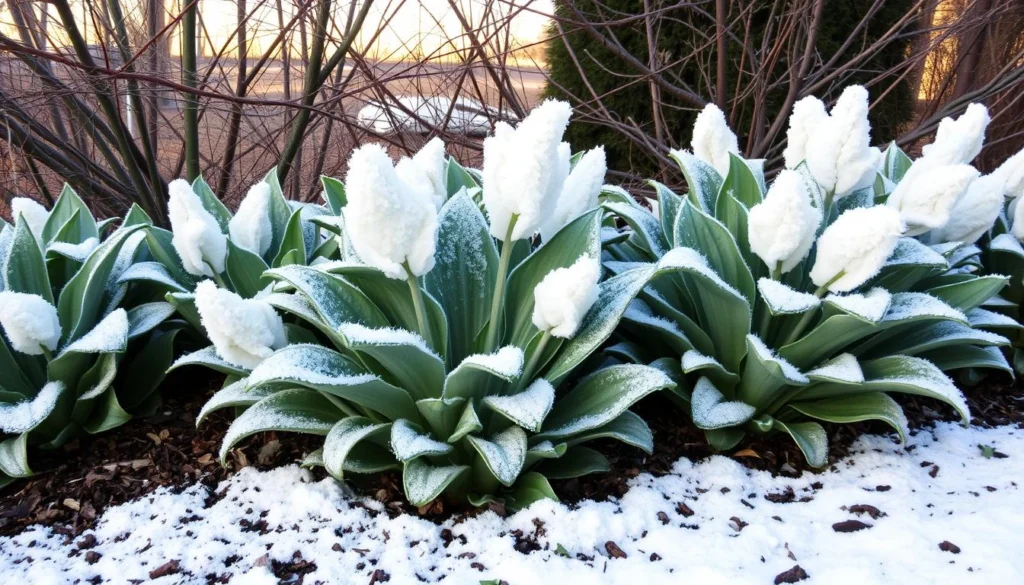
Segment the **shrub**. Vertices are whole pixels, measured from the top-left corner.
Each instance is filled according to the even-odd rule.
[[[125,423],[133,415],[153,412],[161,403],[157,388],[171,362],[174,339],[183,324],[167,320],[175,309],[146,287],[133,285],[123,278],[136,260],[149,256],[143,233],[150,221],[140,209],[134,207],[117,228],[110,230],[112,221],[97,222],[72,188],[65,186],[52,212],[28,200],[14,200],[15,225],[0,222],[0,323],[5,334],[0,339],[0,486],[32,474],[27,451],[29,444],[55,450],[83,431],[97,434]]]
[[[974,251],[962,242],[926,244],[949,223],[950,211],[978,174],[967,164],[980,150],[984,127],[974,110],[957,121],[915,162],[892,145],[884,154],[869,146],[866,91],[851,86],[829,114],[820,102],[805,101],[790,122],[787,166],[767,189],[760,160],[745,160],[730,150],[729,129],[711,124],[695,131],[695,151],[706,159],[685,151],[673,151],[690,190],[682,197],[655,183],[659,196],[656,216],[622,193],[608,194],[603,205],[629,225],[628,239],[606,246],[611,272],[622,273],[653,264],[677,268],[656,278],[634,301],[623,319],[621,341],[607,351],[622,361],[653,364],[678,381],[673,393],[716,449],[731,449],[748,434],[785,433],[792,437],[813,467],[827,463],[827,436],[819,421],[841,423],[878,419],[906,437],[904,412],[888,393],[901,392],[936,398],[954,407],[966,425],[970,417],[965,399],[943,371],[971,367],[1010,369],[998,348],[1009,340],[983,329],[1011,325],[985,308],[1008,281],[1005,276],[972,274]],[[729,160],[724,178],[710,163],[724,156]]]
[[[442,495],[480,505],[497,498],[516,508],[543,497],[556,498],[547,480],[608,470],[606,457],[582,444],[595,438],[614,438],[650,452],[653,438],[645,422],[627,409],[647,394],[675,385],[662,371],[644,365],[618,364],[579,377],[574,374],[611,334],[630,301],[658,270],[642,268],[599,282],[602,212],[595,206],[605,166],[590,153],[571,158],[560,136],[570,113],[566,105],[550,102],[541,106],[515,129],[501,125],[485,145],[485,164],[481,173],[423,152],[394,166],[381,148],[371,144],[354,151],[346,181],[347,203],[338,226],[343,242],[342,261],[272,268],[265,273],[278,284],[265,300],[309,328],[308,342],[281,348],[250,370],[209,348],[184,358],[182,363],[204,363],[229,374],[233,382],[214,396],[201,415],[226,407],[247,407],[230,427],[221,449],[222,460],[240,439],[263,430],[293,431],[325,436],[323,448],[308,456],[305,465],[323,465],[332,476],[400,469],[407,498],[422,507]],[[432,184],[436,200],[416,177],[441,177]],[[548,236],[542,246],[533,245],[537,232]]]

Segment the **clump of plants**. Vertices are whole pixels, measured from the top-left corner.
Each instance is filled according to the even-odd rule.
[[[573,477],[609,469],[607,458],[583,444],[598,438],[613,438],[650,452],[653,438],[645,422],[628,409],[647,394],[676,385],[664,371],[642,364],[617,364],[576,375],[610,335],[636,294],[663,269],[657,266],[627,270],[605,280],[601,262],[603,212],[596,206],[606,170],[601,149],[573,156],[561,138],[572,110],[564,103],[546,101],[515,128],[501,123],[485,143],[483,171],[467,170],[446,157],[439,141],[396,165],[379,145],[362,146],[351,155],[341,218],[335,225],[341,261],[274,266],[264,274],[275,282],[272,295],[244,300],[209,281],[199,284],[195,304],[214,346],[183,358],[183,363],[204,363],[229,374],[230,384],[212,398],[202,415],[224,407],[245,407],[224,438],[221,459],[243,438],[263,430],[290,431],[324,436],[323,447],[308,457],[306,465],[322,465],[333,477],[400,469],[407,498],[419,507],[443,496],[482,505],[496,499],[518,508],[541,498],[556,498],[547,480]],[[305,341],[277,349],[268,332],[291,326]],[[286,314],[286,324],[269,307]]]
[[[99,433],[123,424],[134,415],[151,413],[160,405],[160,395],[156,390],[173,357],[174,338],[184,324],[168,319],[175,311],[159,292],[130,282],[124,277],[136,260],[149,257],[144,235],[150,219],[136,207],[114,229],[112,220],[97,222],[77,194],[66,185],[51,212],[29,199],[17,198],[12,202],[14,226],[0,221],[0,382],[0,486],[33,474],[28,458],[28,446],[56,450],[82,432]]]
[[[732,449],[750,434],[789,434],[812,466],[827,464],[828,438],[820,422],[883,421],[905,438],[906,416],[889,394],[900,392],[935,398],[952,406],[967,424],[970,417],[965,399],[943,371],[967,368],[1009,368],[999,349],[1008,339],[985,329],[1009,325],[983,306],[994,304],[1008,277],[972,272],[969,236],[986,231],[996,215],[965,214],[957,209],[981,178],[969,163],[981,149],[988,114],[974,105],[958,120],[947,120],[921,158],[913,162],[893,145],[884,152],[870,146],[866,90],[848,87],[830,111],[814,97],[799,101],[790,120],[784,169],[767,185],[761,160],[744,160],[721,112],[709,105],[696,121],[692,152],[673,151],[690,189],[683,197],[656,183],[658,207],[654,215],[623,192],[606,195],[603,206],[629,226],[627,239],[606,245],[607,268],[618,275],[654,264],[677,268],[655,277],[635,299],[623,318],[619,342],[607,351],[621,361],[655,365],[677,381],[673,394],[716,449]]]

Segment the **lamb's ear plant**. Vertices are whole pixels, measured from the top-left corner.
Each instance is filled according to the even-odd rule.
[[[216,196],[201,176],[190,185],[181,179],[170,182],[168,207],[172,230],[166,230],[149,224],[146,231],[146,242],[152,258],[148,261],[137,263],[125,277],[126,282],[146,282],[165,291],[167,301],[173,304],[181,316],[198,332],[205,333],[195,306],[195,287],[201,280],[211,279],[221,287],[247,299],[255,297],[271,283],[262,276],[268,268],[297,264],[304,265],[336,258],[339,242],[325,229],[335,226],[336,210],[344,199],[344,192],[325,182],[325,205],[295,202],[285,199],[274,168],[263,179],[251,187],[234,215]]]
[[[86,206],[70,187],[65,186],[52,212],[26,200],[14,200],[15,223],[0,228],[0,373],[0,485],[33,474],[28,459],[28,446],[57,449],[83,431],[96,434],[120,425],[133,415],[151,412],[161,403],[157,387],[171,361],[174,336],[182,324],[167,321],[175,309],[154,293],[121,280],[136,259],[144,256],[145,223],[139,210],[133,210],[115,230],[109,222],[97,223]]]
[[[665,372],[645,365],[615,365],[580,376],[576,372],[610,335],[632,299],[661,269],[645,266],[602,281],[600,261],[602,212],[594,206],[601,181],[569,181],[570,156],[559,140],[569,116],[569,106],[549,101],[514,129],[504,126],[485,145],[484,173],[447,174],[448,190],[455,180],[463,185],[437,212],[429,193],[406,180],[379,146],[364,146],[353,153],[346,182],[345,233],[360,261],[347,260],[310,266],[290,265],[267,270],[277,291],[264,300],[310,329],[309,342],[280,349],[250,369],[210,349],[183,358],[181,363],[203,363],[228,373],[234,382],[216,394],[204,408],[200,419],[218,408],[245,407],[231,426],[221,448],[222,461],[241,439],[263,430],[292,431],[324,436],[323,448],[310,455],[305,464],[323,466],[335,478],[400,469],[407,498],[416,506],[427,505],[442,495],[480,505],[497,498],[514,508],[555,496],[548,480],[608,470],[607,458],[582,444],[597,438],[614,438],[650,452],[653,438],[646,423],[627,409],[647,394],[675,385]],[[565,211],[565,225],[553,226],[542,246],[533,241],[556,197],[575,183],[590,185],[577,199],[582,208]],[[488,218],[464,186],[480,183]],[[588,164],[589,174],[604,165]]]
[[[817,100],[799,103],[791,123],[786,159],[791,169],[782,170],[767,189],[761,161],[740,158],[723,120],[717,129],[695,132],[696,152],[724,153],[729,160],[724,177],[710,162],[683,150],[670,153],[682,169],[690,192],[681,197],[658,183],[658,216],[653,215],[624,193],[607,195],[603,205],[629,226],[629,239],[606,246],[606,267],[617,274],[655,265],[673,269],[652,281],[638,296],[623,319],[620,338],[607,352],[622,361],[650,364],[669,372],[679,384],[673,393],[716,449],[732,449],[748,435],[781,434],[791,436],[812,466],[824,466],[828,460],[827,435],[820,422],[846,423],[876,419],[892,426],[903,440],[906,433],[906,417],[890,393],[899,392],[931,397],[953,406],[966,425],[970,418],[965,398],[943,371],[965,368],[1009,368],[999,349],[1008,339],[981,328],[999,317],[981,307],[1005,287],[1007,277],[960,270],[971,257],[963,244],[928,245],[929,232],[948,223],[949,185],[933,186],[922,180],[911,192],[902,188],[912,164],[891,148],[886,155],[869,146],[866,91],[849,87],[829,114]],[[969,174],[953,156],[941,164],[957,169],[941,176]],[[878,173],[882,165],[900,172]],[[891,201],[898,192],[903,202]]]

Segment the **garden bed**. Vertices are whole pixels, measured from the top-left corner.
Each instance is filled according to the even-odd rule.
[[[904,402],[915,433],[906,450],[881,434],[854,439],[865,431],[885,432],[884,427],[831,427],[833,463],[825,473],[808,472],[795,448],[783,440],[755,443],[729,457],[712,456],[706,445],[659,396],[648,399],[638,409],[651,420],[657,450],[650,458],[633,449],[608,445],[613,473],[554,484],[566,505],[542,503],[509,517],[500,507],[480,512],[439,504],[417,510],[402,502],[399,477],[386,475],[353,491],[318,473],[281,465],[299,460],[316,445],[295,435],[267,433],[245,442],[231,457],[231,470],[220,467],[215,454],[229,417],[217,415],[197,430],[193,421],[215,380],[177,375],[167,384],[210,389],[173,396],[158,415],[133,422],[105,436],[81,439],[52,470],[41,456],[41,475],[0,492],[0,526],[5,534],[0,574],[24,574],[32,583],[71,578],[94,583],[157,579],[170,583],[340,582],[358,574],[357,582],[408,582],[505,580],[512,584],[548,581],[557,573],[602,583],[636,578],[637,570],[668,583],[680,570],[709,582],[786,582],[805,573],[828,583],[829,576],[860,574],[865,582],[904,575],[932,582],[1009,583],[1020,577],[1011,563],[1015,532],[1024,529],[1024,516],[1015,505],[1024,459],[1024,389],[1003,380],[991,380],[967,393],[974,415],[974,429],[962,430],[931,401]],[[556,552],[561,544],[571,559]]]

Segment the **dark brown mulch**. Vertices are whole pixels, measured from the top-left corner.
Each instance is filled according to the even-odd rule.
[[[186,370],[172,374],[165,383],[165,404],[155,416],[136,420],[101,436],[83,436],[58,452],[33,452],[30,457],[39,475],[0,490],[0,535],[12,535],[33,524],[48,525],[71,539],[90,527],[106,507],[141,497],[161,486],[183,487],[199,481],[212,487],[243,466],[266,468],[300,461],[309,452],[319,447],[320,438],[290,434],[265,433],[242,442],[229,456],[229,468],[220,467],[217,458],[220,441],[231,419],[229,410],[212,414],[198,430],[194,421],[204,402],[220,386],[221,379],[200,370]],[[553,483],[557,493],[569,504],[585,498],[601,500],[626,494],[629,479],[647,471],[657,476],[669,473],[674,462],[683,456],[695,461],[713,454],[700,432],[687,423],[683,413],[662,396],[652,396],[634,409],[648,421],[654,434],[655,452],[650,456],[617,442],[603,441],[594,445],[609,457],[613,472]],[[1024,426],[1024,386],[1008,377],[992,377],[966,392],[976,426],[1014,424]],[[748,467],[794,477],[809,470],[795,444],[780,437],[749,439],[730,455]],[[400,476],[393,473],[359,481],[353,487],[385,504],[390,514],[415,513],[437,520],[477,513],[467,507],[439,501],[420,510],[406,504],[402,496]],[[953,410],[934,401],[915,397],[896,397],[903,404],[912,428],[925,428],[940,420],[956,420]],[[845,457],[854,438],[866,432],[888,432],[886,425],[870,424],[826,426],[831,440],[830,463]],[[784,500],[792,494],[765,495]],[[504,514],[500,505],[491,508]]]

